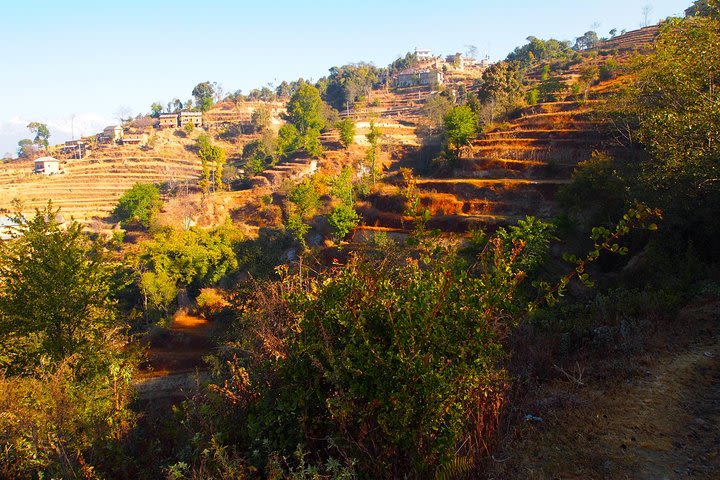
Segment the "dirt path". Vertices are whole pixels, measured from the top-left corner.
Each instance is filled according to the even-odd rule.
[[[167,331],[152,338],[147,353],[147,361],[141,366],[140,373],[135,384],[141,399],[145,399],[178,395],[185,391],[194,390],[206,376],[205,372],[207,368],[204,362],[203,358],[211,352],[215,345],[211,337],[213,328],[212,323],[203,318],[194,316],[180,310],[174,317]]]
[[[560,479],[628,479],[647,480],[680,479],[720,479],[720,301],[699,303],[685,309],[678,319],[678,326],[703,325],[694,341],[680,349],[639,358],[635,366],[637,374],[621,384],[605,385],[590,385],[573,389],[566,381],[547,394],[555,404],[552,408],[537,409],[544,422],[527,422],[522,427],[518,444],[500,460],[494,478]]]

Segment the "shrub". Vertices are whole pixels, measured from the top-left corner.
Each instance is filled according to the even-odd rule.
[[[149,226],[152,216],[158,212],[161,206],[160,195],[159,189],[154,184],[147,184],[137,183],[130,189],[125,192],[120,198],[113,214],[124,224],[135,222],[145,227]]]
[[[599,76],[600,80],[605,81],[609,80],[615,77],[617,73],[618,68],[618,64],[616,60],[611,58],[605,61],[603,65],[599,69]]]
[[[228,304],[221,293],[216,288],[202,288],[200,293],[196,298],[197,307],[201,312],[203,317],[208,316],[213,316],[221,312]]]

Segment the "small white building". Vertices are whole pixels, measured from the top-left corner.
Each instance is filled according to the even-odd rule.
[[[48,156],[37,158],[34,162],[34,173],[49,175],[52,175],[60,172],[60,163],[58,159]]]

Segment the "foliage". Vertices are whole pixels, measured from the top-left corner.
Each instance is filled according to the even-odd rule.
[[[369,170],[372,180],[373,187],[376,183],[378,168],[379,142],[380,142],[382,135],[380,130],[372,119],[371,119],[368,133],[365,135],[370,145],[366,153],[365,162],[365,167]]]
[[[607,81],[615,77],[617,73],[619,66],[616,60],[612,58],[610,58],[601,65],[599,69],[599,77],[601,81]]]
[[[531,36],[527,38],[528,44],[517,48],[507,56],[506,61],[511,62],[518,62],[523,65],[527,66],[535,62],[539,62],[549,60],[555,60],[568,58],[572,53],[569,43],[553,39],[544,40]]]
[[[612,158],[600,152],[594,152],[589,160],[580,162],[574,171],[570,183],[562,187],[558,194],[558,199],[565,208],[572,211],[582,211],[590,224],[608,224],[616,220],[621,215],[629,196],[627,181],[617,169]]]
[[[212,107],[214,100],[214,96],[216,92],[216,85],[208,81],[197,84],[192,90],[192,94],[195,99],[195,103],[200,110],[204,112],[208,110]]]
[[[3,348],[0,358],[0,368],[11,374],[21,373],[28,374],[37,366],[44,362],[59,362],[75,354],[85,372],[95,372],[107,367],[107,363],[116,355],[123,338],[113,298],[117,286],[115,280],[117,267],[105,255],[102,246],[87,239],[80,224],[73,222],[65,227],[61,226],[56,219],[58,212],[49,205],[43,210],[37,210],[34,218],[30,220],[18,215],[15,220],[19,226],[15,237],[0,244],[0,338]]]
[[[32,140],[28,139],[21,139],[18,143],[18,148],[17,152],[18,158],[29,158],[33,156],[37,151],[37,146]]]
[[[138,183],[122,194],[113,213],[124,225],[131,222],[136,222],[145,227],[148,227],[152,218],[159,210],[161,206],[160,193],[158,187],[152,184],[146,184]]]
[[[352,205],[342,203],[335,207],[328,218],[328,223],[333,229],[336,240],[340,241],[359,223],[360,217]]]
[[[226,161],[227,154],[223,148],[213,144],[210,138],[206,135],[201,135],[196,142],[196,146],[198,150],[198,155],[201,159],[203,171],[203,177],[199,184],[206,195],[212,186],[217,190],[222,190],[222,171]]]
[[[300,148],[301,140],[298,129],[292,124],[285,124],[279,129],[277,142],[276,153],[279,158],[286,158]]]
[[[343,147],[347,149],[351,146],[354,141],[355,133],[355,123],[351,118],[347,118],[337,122],[336,127],[338,129],[340,136],[340,142]]]
[[[453,100],[446,95],[440,94],[428,97],[423,107],[423,111],[425,114],[436,127],[441,127],[443,123],[446,114],[453,108],[454,104]]]
[[[149,271],[143,272],[140,276],[138,286],[145,300],[145,310],[148,311],[148,307],[161,313],[166,314],[170,312],[178,294],[178,288],[174,280],[169,276],[167,272],[161,270],[157,272]]]
[[[165,229],[157,232],[152,240],[143,243],[137,259],[137,268],[143,280],[147,279],[147,288],[143,288],[143,294],[149,297],[155,292],[162,293],[157,297],[163,301],[154,306],[163,307],[169,299],[173,284],[179,288],[190,287],[194,292],[203,287],[215,285],[223,278],[236,270],[238,263],[233,247],[242,238],[239,233],[228,225],[214,230],[192,228],[187,230]],[[145,276],[145,272],[152,272],[153,276]]]
[[[558,77],[549,77],[542,81],[541,82],[538,87],[541,102],[552,102],[561,100],[560,94],[565,91],[567,87],[565,83],[561,81]]]
[[[372,88],[379,80],[379,76],[380,70],[372,64],[362,63],[358,63],[331,68],[324,97],[327,102],[339,110],[347,107],[351,107],[358,101],[368,96]]]
[[[134,423],[134,415],[128,407],[131,397],[132,367],[122,362],[112,363],[103,376],[88,376],[83,357],[71,356],[59,362],[46,362],[26,377],[8,377],[0,375],[0,478],[83,478],[88,479],[109,478],[103,472],[114,472],[119,440],[123,439]]]
[[[306,135],[309,130],[314,130],[321,131],[325,126],[325,119],[323,115],[322,100],[319,92],[317,88],[307,83],[302,83],[297,89],[290,99],[287,106],[287,118],[297,129],[300,136]]]
[[[496,236],[503,241],[505,250],[510,250],[514,247],[514,243],[519,240],[523,242],[523,255],[522,259],[518,260],[518,265],[527,272],[531,272],[537,269],[545,262],[553,232],[555,226],[528,215],[525,219],[520,219],[516,225],[512,225],[508,227],[500,227],[496,233]]]
[[[454,107],[445,115],[444,120],[445,134],[449,149],[454,149],[454,155],[458,158],[461,148],[469,144],[472,139],[474,139],[477,133],[477,117],[470,107],[462,105]]]
[[[637,79],[616,98],[613,107],[621,114],[613,119],[617,125],[626,125],[631,139],[642,143],[652,158],[639,164],[640,174],[637,195],[662,207],[665,212],[668,224],[678,227],[670,229],[689,234],[712,249],[719,248],[717,221],[720,192],[720,100],[717,73],[720,69],[720,18],[695,16],[683,19],[671,19],[663,25],[653,52],[639,60],[632,70]]]
[[[33,143],[41,147],[46,148],[49,146],[49,142],[50,132],[46,124],[38,122],[32,122],[27,125],[27,127],[35,136],[33,140]]]
[[[685,10],[685,15],[689,17],[692,16],[705,16],[717,18],[720,18],[720,2],[717,0],[694,0],[692,6]]]
[[[149,115],[153,118],[159,118],[159,117],[163,110],[163,105],[159,102],[156,102],[152,103],[150,108],[151,110],[151,115]]]
[[[358,223],[360,219],[354,207],[354,193],[351,178],[352,171],[346,167],[340,174],[331,181],[331,189],[333,195],[340,200],[340,204],[335,207],[328,218],[328,223],[333,229],[336,240],[342,240]]]
[[[306,219],[314,215],[319,206],[320,196],[312,179],[308,178],[305,178],[291,189],[288,195],[288,199],[295,207],[300,215],[301,218]]]
[[[196,299],[197,306],[203,315],[211,316],[217,314],[221,311],[228,305],[222,294],[216,288],[202,288]]]
[[[489,66],[484,72],[481,79],[477,84],[479,100],[483,103],[491,106],[491,114],[490,123],[494,122],[496,113],[504,115],[513,110],[521,100],[523,88],[522,83],[522,72],[514,63],[502,62],[498,62]]]
[[[251,121],[255,132],[261,132],[270,128],[272,119],[272,110],[267,106],[263,105],[254,110],[251,117]]]
[[[600,39],[595,31],[588,31],[581,36],[577,38],[574,47],[575,50],[586,50],[592,48],[598,44]]]
[[[241,404],[249,401],[251,438],[265,438],[269,448],[285,452],[293,448],[294,437],[288,438],[287,432],[299,432],[306,442],[333,436],[335,448],[358,461],[358,468],[373,479],[393,472],[428,477],[436,466],[451,462],[458,450],[476,461],[485,454],[482,442],[491,433],[505,386],[505,374],[499,365],[504,355],[501,342],[508,328],[516,322],[523,310],[523,302],[514,293],[525,274],[521,265],[525,258],[523,241],[513,241],[509,251],[501,238],[492,239],[473,267],[468,267],[453,248],[422,246],[417,260],[402,252],[397,259],[374,260],[352,257],[348,263],[308,279],[293,274],[283,280],[285,314],[263,301],[247,313],[254,318],[273,316],[290,320],[280,345],[266,336],[265,345],[277,345],[275,360],[257,364],[258,359],[249,359],[248,370],[236,364],[235,371],[249,377],[230,376],[223,391]],[[261,379],[273,379],[265,388]]]

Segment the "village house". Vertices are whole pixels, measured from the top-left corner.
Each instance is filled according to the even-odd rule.
[[[159,128],[177,128],[179,123],[178,117],[178,113],[161,113],[159,116]]]
[[[143,146],[147,144],[148,140],[148,135],[144,133],[124,133],[122,140],[123,145],[136,145]]]
[[[444,82],[444,76],[442,72],[438,70],[432,70],[428,69],[424,70],[414,69],[407,69],[398,73],[395,80],[395,86],[399,87],[422,86],[427,86],[442,85]]]
[[[120,126],[113,125],[104,128],[102,133],[99,135],[98,140],[102,143],[115,143],[119,142],[122,138],[123,134],[123,128]]]
[[[66,142],[60,149],[61,153],[69,156],[70,158],[79,159],[85,158],[90,152],[91,147],[86,141],[82,140],[71,140]]]
[[[37,158],[34,162],[34,173],[39,174],[52,175],[60,172],[60,163],[58,159],[48,156]]]
[[[180,127],[182,127],[191,122],[195,127],[201,127],[203,123],[202,112],[188,111],[181,111],[179,115],[179,121]]]

